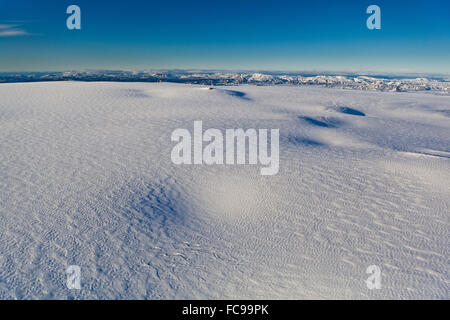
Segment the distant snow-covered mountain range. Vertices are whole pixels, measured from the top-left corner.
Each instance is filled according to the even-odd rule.
[[[81,71],[49,72],[18,72],[0,73],[0,83],[50,81],[112,81],[135,82],[173,82],[212,85],[234,85],[243,84],[266,85],[315,85],[327,87],[334,87],[348,89],[389,91],[401,92],[406,91],[432,91],[446,94],[450,94],[450,76],[446,75],[389,75],[353,73],[342,73],[338,74],[326,73],[261,72],[235,72],[213,71],[180,71],[176,70],[166,71],[121,71],[99,70],[85,70]]]

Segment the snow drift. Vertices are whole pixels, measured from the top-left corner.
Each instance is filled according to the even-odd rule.
[[[424,93],[373,92],[312,87],[268,87],[238,86],[209,91],[195,85],[160,83],[119,83],[44,82],[38,83],[0,84],[0,299],[137,298],[300,299],[305,298],[380,299],[449,298],[450,126],[450,97]],[[219,165],[177,166],[170,161],[171,133],[176,128],[191,127],[195,120],[201,120],[208,128],[280,128],[280,167],[277,176],[260,176],[258,166],[245,165],[235,166]],[[382,270],[382,289],[370,291],[366,286],[366,267],[377,264]],[[80,265],[82,290],[67,290],[65,269],[70,265]]]

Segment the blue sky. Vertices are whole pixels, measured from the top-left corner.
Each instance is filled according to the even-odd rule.
[[[430,72],[450,73],[450,0],[409,0],[369,1],[341,0],[289,1],[277,0],[177,1],[171,0],[159,1],[129,0],[125,1],[45,0],[0,0],[0,71],[50,71],[84,69],[139,69],[212,69],[235,70],[327,71]],[[66,7],[72,4],[80,6],[82,16],[82,30],[67,30],[66,25]],[[376,3],[381,9],[381,30],[369,30],[366,26],[366,7]]]

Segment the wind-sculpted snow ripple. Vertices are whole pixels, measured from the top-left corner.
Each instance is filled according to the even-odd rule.
[[[306,298],[381,299],[429,298],[448,299],[448,260],[449,164],[450,126],[447,115],[450,109],[449,96],[419,93],[366,92],[313,87],[271,86],[238,86],[209,90],[207,86],[160,83],[105,83],[59,82],[52,83],[0,84],[0,298],[95,299],[141,298],[294,299]],[[176,165],[171,162],[171,133],[177,128],[190,128],[196,120],[202,120],[205,128],[271,128],[280,129],[280,165],[278,174],[269,177],[259,175],[259,168],[251,165]],[[68,265],[80,265],[82,274],[82,290],[68,290],[65,285]],[[382,269],[382,290],[368,290],[366,267],[376,264]]]

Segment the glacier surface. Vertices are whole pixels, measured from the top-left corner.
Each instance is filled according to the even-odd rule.
[[[107,298],[168,299],[200,298],[217,299],[414,299],[449,299],[450,125],[450,96],[427,93],[401,93],[294,86],[221,86],[209,91],[200,85],[165,83],[65,82],[0,84],[0,299],[103,299]],[[258,166],[199,165],[177,166],[171,162],[171,132],[177,128],[190,128],[195,120],[202,120],[207,128],[280,128],[280,169],[276,176],[260,176]],[[66,288],[66,268],[70,265],[81,266],[81,291]],[[381,290],[368,290],[366,267],[377,264],[382,271]]]

